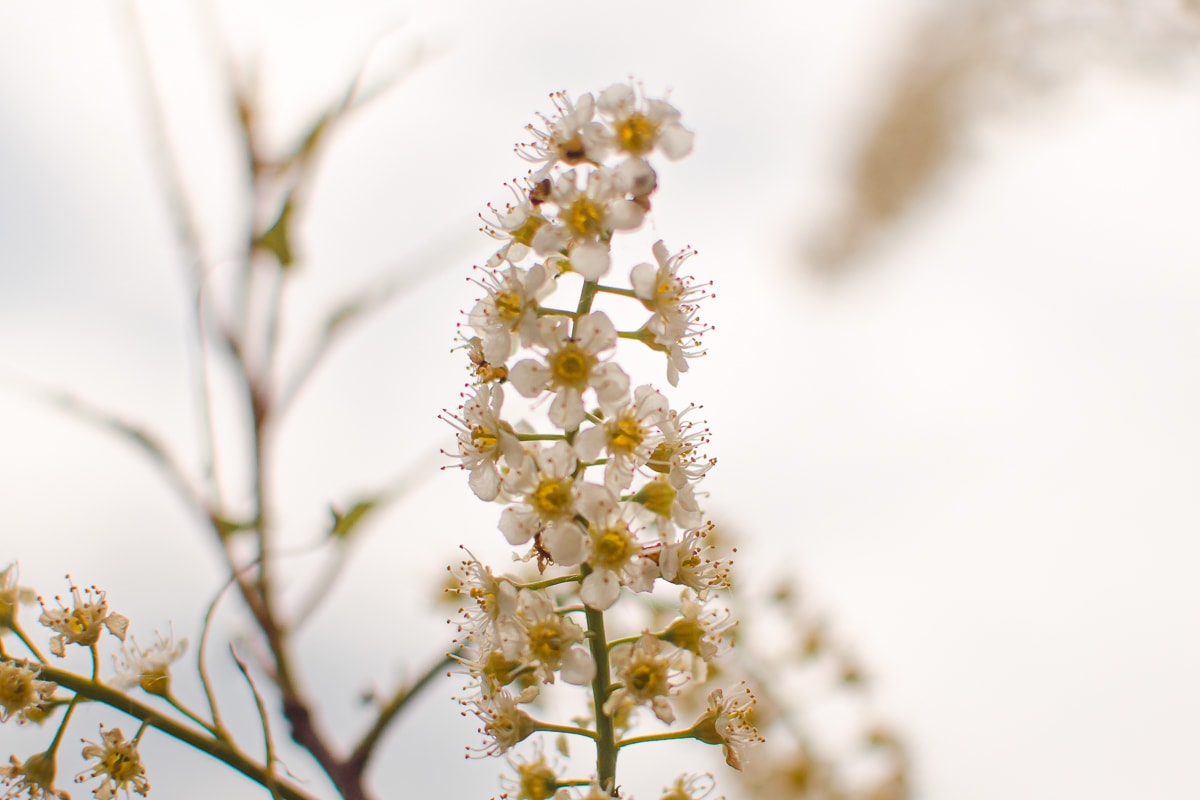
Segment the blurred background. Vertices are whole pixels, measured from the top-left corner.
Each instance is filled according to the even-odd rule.
[[[887,720],[906,744],[911,795],[924,800],[1200,797],[1200,624],[1200,314],[1200,152],[1200,9],[1185,0],[909,0],[823,4],[667,2],[565,7],[528,2],[195,2],[60,4],[7,1],[0,15],[0,565],[18,558],[23,582],[48,596],[67,591],[63,573],[102,587],[145,643],[157,627],[196,640],[200,611],[224,578],[214,549],[146,458],[95,425],[52,407],[37,390],[59,389],[156,432],[191,466],[200,460],[194,296],[164,186],[164,164],[176,161],[210,280],[218,287],[265,210],[248,203],[232,84],[249,90],[265,151],[289,152],[357,79],[373,96],[328,134],[293,224],[294,276],[282,317],[281,364],[301,365],[330,309],[365,292],[391,298],[338,340],[280,429],[274,465],[282,529],[298,551],[328,528],[330,508],[391,486],[397,499],[360,530],[339,583],[300,641],[314,693],[334,709],[329,725],[352,732],[364,717],[356,697],[423,669],[447,647],[442,579],[461,542],[495,563],[508,556],[495,526],[498,508],[474,501],[460,472],[436,470],[454,437],[437,413],[455,405],[467,377],[453,330],[477,294],[464,278],[495,249],[476,216],[526,167],[511,151],[552,91],[592,92],[632,76],[679,107],[697,142],[688,160],[663,166],[650,225],[672,250],[696,246],[691,271],[715,282],[708,350],[671,398],[702,403],[713,434],[707,510],[738,538],[738,571],[747,588],[792,581],[828,618],[871,682],[870,715]],[[449,699],[459,679],[430,690],[394,730],[372,777],[382,796],[489,797],[498,763],[461,761],[475,728]],[[260,796],[254,788],[161,738],[146,742],[149,777],[160,797]],[[633,795],[648,798],[670,777],[630,758]],[[237,456],[238,405],[214,403],[223,448]],[[38,732],[0,727],[0,757],[29,751]],[[239,636],[234,602],[216,635]],[[246,689],[224,665],[231,698]],[[759,625],[761,640],[796,635]],[[318,569],[297,554],[295,575]]]

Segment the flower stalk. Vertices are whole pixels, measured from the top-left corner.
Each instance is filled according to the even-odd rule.
[[[680,687],[703,676],[733,621],[706,606],[712,593],[727,588],[728,565],[711,559],[705,538],[710,527],[697,501],[696,486],[715,461],[700,453],[709,436],[686,417],[696,406],[673,410],[666,395],[650,383],[635,384],[620,359],[623,347],[645,346],[665,361],[667,383],[674,387],[691,360],[703,354],[698,305],[712,294],[678,269],[695,251],[670,252],[660,240],[649,247],[653,260],[633,265],[627,287],[615,285],[614,238],[641,228],[659,179],[649,157],[681,158],[691,150],[692,137],[669,102],[645,96],[640,87],[617,84],[594,96],[552,95],[556,113],[527,128],[535,139],[517,151],[534,166],[503,209],[490,205],[485,229],[502,244],[473,283],[485,291],[467,315],[474,335],[464,337],[473,381],[461,406],[442,417],[456,429],[459,465],[470,474],[469,487],[481,500],[504,504],[497,527],[527,570],[499,576],[472,555],[453,569],[463,603],[456,624],[469,681],[459,699],[481,721],[479,755],[507,755],[517,777],[501,780],[506,792],[520,800],[623,798],[617,756],[623,746],[672,739],[696,739],[697,726],[641,736],[629,733],[651,718],[671,726]],[[538,739],[531,758],[510,753],[532,735],[556,732],[582,734],[595,742],[595,772],[586,778],[565,776]],[[590,715],[578,727],[536,721],[527,711],[549,694],[574,686],[587,690]],[[638,600],[670,585],[682,590],[677,621],[665,628],[649,622],[630,628],[627,615],[607,615],[618,602],[635,610]],[[739,726],[737,742],[713,741],[706,725],[702,741],[742,749],[756,739]],[[636,331],[621,331],[612,320],[648,313]],[[546,303],[548,297],[577,286],[576,303]],[[701,785],[687,769],[676,785]]]

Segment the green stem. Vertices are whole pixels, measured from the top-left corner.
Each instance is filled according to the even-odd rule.
[[[609,650],[620,644],[627,643],[632,643],[641,639],[641,634],[634,635],[623,637],[609,641],[607,644]]]
[[[598,735],[594,732],[580,727],[559,725],[540,721],[535,721],[535,731],[540,732],[560,733],[581,736],[595,740]]]
[[[615,744],[618,749],[628,746],[641,743],[665,741],[694,738],[691,729],[680,731],[670,731],[657,734],[653,734],[623,739]]]
[[[81,695],[77,691],[72,697],[67,709],[56,733],[51,743],[46,752],[53,757],[68,726],[71,717]],[[43,667],[43,675],[45,675],[47,667]]]
[[[603,711],[610,691],[610,669],[603,611],[589,608],[585,610],[588,627],[588,637],[596,672],[592,684],[596,723],[597,773],[598,784],[611,794],[616,786],[615,777],[617,750],[612,717]]]
[[[161,695],[165,701],[182,714],[208,731],[209,733],[219,737],[218,731],[216,727],[203,719],[189,709],[168,692],[167,694]]]
[[[627,289],[602,285],[597,285],[597,292],[601,292],[629,297],[633,298],[637,298],[636,293],[631,289]]]
[[[572,574],[524,584],[514,582],[514,586],[519,589],[530,590],[534,591],[565,583],[581,581],[583,576],[579,574]]]
[[[14,619],[10,628],[37,659],[40,663],[45,664],[46,660],[44,656],[28,637],[23,630]]]
[[[75,698],[83,697],[104,704],[129,715],[223,762],[253,781],[265,787],[271,779],[267,769],[227,742],[212,738],[110,687],[94,682],[68,671],[47,665],[41,665],[42,677],[76,693]],[[284,800],[316,800],[313,796],[276,777],[273,782]],[[75,699],[66,714],[69,718]]]
[[[561,441],[566,439],[565,434],[527,434],[517,433],[516,438],[520,441]]]

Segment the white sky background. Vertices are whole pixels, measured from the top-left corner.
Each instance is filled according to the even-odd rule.
[[[459,542],[497,560],[504,552],[492,508],[473,500],[461,474],[431,472],[451,433],[434,417],[463,386],[462,359],[447,354],[458,314],[475,296],[463,279],[492,249],[474,215],[524,168],[510,150],[550,90],[592,91],[633,74],[654,94],[667,87],[698,142],[691,158],[663,169],[651,225],[670,247],[697,246],[692,271],[716,281],[709,352],[671,397],[704,403],[720,464],[707,481],[709,511],[745,536],[739,568],[754,576],[793,572],[869,667],[880,711],[913,747],[917,796],[925,800],[1193,798],[1200,794],[1199,628],[1200,502],[1200,225],[1196,224],[1200,129],[1196,70],[1143,74],[1110,66],[1088,70],[1053,94],[984,119],[950,176],[844,280],[828,284],[803,268],[801,245],[835,204],[840,171],[889,64],[903,49],[918,3],[621,3],[574,9],[527,3],[259,3],[209,16],[186,3],[159,3],[144,12],[157,83],[214,258],[234,250],[242,217],[231,133],[203,22],[217,19],[241,57],[258,52],[271,129],[286,138],[338,93],[377,32],[403,22],[376,62],[381,73],[424,47],[429,58],[410,78],[351,121],[331,144],[301,228],[303,262],[287,331],[302,342],[325,306],[372,279],[400,272],[428,277],[342,344],[284,428],[277,474],[291,538],[305,542],[324,525],[327,508],[412,467],[426,473],[410,498],[372,526],[342,588],[302,644],[318,692],[349,707],[366,682],[383,687],[443,649],[443,613],[429,601]],[[193,641],[200,607],[220,581],[215,554],[143,460],[120,444],[13,391],[16,377],[64,389],[152,426],[188,457],[196,456],[191,334],[182,272],[156,182],[119,4],[11,3],[0,9],[0,459],[1,562],[20,558],[23,580],[48,595],[64,591],[63,572],[105,588],[144,642],[168,620]],[[496,793],[493,764],[461,761],[469,727],[435,691],[394,731],[374,778],[383,796],[487,797]],[[176,746],[146,755],[159,797],[259,796]],[[0,727],[0,757],[39,749],[39,732]],[[649,798],[671,775],[652,773],[629,787]],[[330,724],[353,731],[360,718],[349,711]],[[225,669],[232,705],[243,689]]]

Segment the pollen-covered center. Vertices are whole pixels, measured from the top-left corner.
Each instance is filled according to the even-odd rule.
[[[577,132],[569,139],[558,142],[556,148],[561,160],[568,165],[576,165],[586,160],[586,150],[580,134]]]
[[[33,706],[37,700],[37,694],[35,690],[32,673],[24,669],[14,666],[10,669],[5,669],[0,675],[0,705],[5,710],[1,716]]]
[[[139,759],[126,742],[122,745],[116,746],[105,755],[101,762],[96,768],[97,772],[109,775],[113,781],[119,785],[133,781],[141,775],[143,771]]]
[[[659,301],[672,301],[677,299],[682,295],[683,283],[676,277],[670,276],[659,281],[656,287],[656,294]]]
[[[571,342],[565,345],[549,357],[549,364],[551,372],[551,383],[556,389],[566,387],[573,388],[581,391],[587,387],[588,378],[595,363],[595,357],[575,343]]]
[[[621,149],[635,155],[642,155],[650,151],[653,147],[658,128],[656,124],[640,113],[635,113],[617,123],[616,130],[617,138]]]
[[[484,425],[478,425],[471,429],[471,442],[473,447],[481,453],[491,452],[496,447],[498,440],[498,435],[496,431]]]
[[[536,764],[529,768],[521,771],[520,780],[520,797],[530,800],[547,800],[553,796],[559,787],[556,774],[548,766]]]
[[[536,660],[542,664],[553,668],[560,663],[566,644],[560,627],[556,621],[540,622],[530,627],[528,631],[528,639],[529,651]]]
[[[594,538],[592,560],[593,565],[609,569],[615,571],[623,566],[632,554],[634,544],[626,528],[609,528]]]
[[[613,422],[608,431],[609,435],[609,444],[610,450],[623,453],[631,453],[641,444],[647,432],[637,420],[628,416],[622,416]]]
[[[572,480],[568,478],[543,478],[527,500],[542,519],[555,519],[563,517],[570,513],[572,506],[571,490]]]
[[[527,246],[531,244],[534,236],[538,230],[546,222],[541,216],[529,216],[520,226],[508,232],[508,234],[514,242]]]
[[[666,694],[668,689],[666,671],[657,661],[647,661],[630,666],[626,676],[626,685],[632,693],[644,698],[648,698]]]
[[[502,291],[495,294],[495,305],[500,319],[506,322],[512,322],[520,318],[522,309],[522,298],[516,292],[510,291]]]
[[[603,231],[603,208],[587,196],[581,196],[560,212],[560,218],[575,238],[595,237],[600,235]]]

